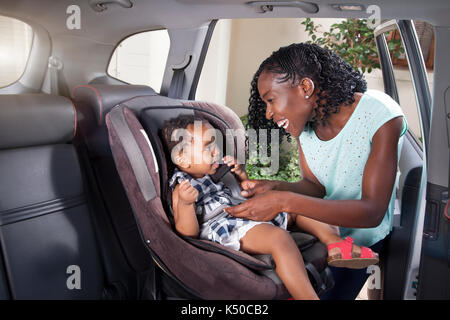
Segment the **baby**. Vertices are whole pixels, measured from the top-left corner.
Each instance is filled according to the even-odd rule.
[[[199,117],[188,115],[183,115],[165,122],[163,128],[163,136],[174,163],[177,167],[169,182],[172,191],[172,205],[176,231],[185,236],[207,239],[250,254],[271,254],[276,265],[276,272],[294,299],[319,299],[309,280],[301,254],[293,239],[286,230],[288,226],[296,222],[296,217],[282,211],[270,222],[260,222],[234,217],[230,215],[223,209],[237,204],[230,191],[222,182],[214,183],[211,178],[219,166],[218,162],[220,151],[216,145],[214,135],[207,134],[208,130],[215,130],[209,122]],[[232,167],[231,171],[235,174],[240,182],[249,180],[244,168],[232,156],[226,156],[221,160],[227,165]],[[330,234],[331,237],[344,246],[351,244],[347,239],[343,240],[336,234]],[[184,132],[183,141],[179,142],[176,136],[181,128]],[[330,250],[337,249],[329,246],[329,256]],[[371,250],[363,247],[359,250]]]

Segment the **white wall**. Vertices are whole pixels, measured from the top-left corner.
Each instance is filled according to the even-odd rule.
[[[228,80],[228,87],[226,104],[241,116],[247,113],[249,95],[250,93],[250,84],[254,74],[263,60],[280,47],[296,42],[301,42],[307,40],[300,19],[262,19],[246,20],[234,20],[232,23],[232,30],[230,60]]]
[[[228,87],[227,84],[229,68],[231,35],[232,21],[230,20],[219,20],[216,25],[205,60],[203,69],[200,76],[199,83],[197,88],[196,97],[197,100],[210,101],[223,105],[227,104],[226,100]]]

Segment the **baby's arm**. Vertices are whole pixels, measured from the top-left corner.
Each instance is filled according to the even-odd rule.
[[[195,211],[195,202],[198,196],[198,191],[190,184],[188,180],[184,180],[176,186],[172,195],[172,199],[174,215],[175,225],[176,230],[181,234],[185,236],[193,237],[197,237],[199,233],[199,227],[198,222]]]
[[[225,164],[229,166],[233,166],[233,168],[231,170],[232,173],[233,171],[238,178],[240,182],[247,180],[248,180],[248,176],[245,170],[245,168],[243,164],[239,164],[237,160],[234,157],[230,156],[226,156],[223,158],[224,164]]]

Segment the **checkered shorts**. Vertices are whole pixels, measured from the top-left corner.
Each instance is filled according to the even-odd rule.
[[[176,169],[174,174],[169,181],[169,185],[173,190],[177,184],[186,179],[190,181],[191,185],[197,190],[199,194],[196,203],[196,214],[199,221],[200,231],[200,238],[213,241],[234,249],[239,251],[240,245],[240,239],[245,236],[246,232],[255,226],[263,223],[270,224],[286,229],[287,225],[287,213],[283,212],[279,214],[272,220],[268,222],[260,222],[234,217],[225,212],[223,209],[233,205],[231,199],[232,195],[231,192],[222,182],[214,183],[208,174],[199,179],[195,179],[186,173]]]

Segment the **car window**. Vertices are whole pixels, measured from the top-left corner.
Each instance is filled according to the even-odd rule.
[[[113,54],[110,61],[107,72],[110,76],[131,84],[137,84],[148,85],[158,92],[160,91],[165,68],[170,46],[170,41],[167,30],[158,30],[145,32],[133,35],[125,39],[118,45]]]
[[[0,87],[8,86],[18,80],[24,72],[29,56],[31,48],[33,36],[32,28],[27,24],[19,20],[4,16],[0,16]]]
[[[391,57],[394,69],[394,74],[399,97],[399,103],[404,113],[408,123],[408,128],[421,146],[422,144],[422,135],[420,123],[419,111],[417,103],[413,84],[409,66],[406,56],[403,50],[397,54],[393,54],[394,45],[390,44],[397,39],[400,47],[403,48],[403,44],[398,29],[396,29],[386,34],[387,43],[391,53]],[[431,24],[421,21],[413,21],[427,71],[428,83],[431,94],[433,89],[434,63],[434,30]]]

